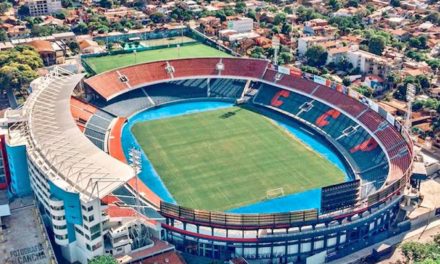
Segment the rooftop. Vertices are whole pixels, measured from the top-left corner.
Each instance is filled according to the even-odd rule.
[[[0,237],[0,263],[25,263],[25,259],[33,259],[32,264],[39,264],[50,263],[50,259],[53,252],[50,246],[50,243],[46,243],[48,239],[39,219],[39,215],[34,214],[35,208],[32,197],[17,198],[10,204],[11,208],[11,215],[2,218],[2,223],[6,228],[3,232],[5,242],[3,242]]]
[[[47,77],[31,95],[24,107],[28,122],[28,146],[30,158],[38,161],[46,166],[48,178],[59,187],[67,191],[80,193],[80,198],[87,201],[96,197],[101,199],[135,176],[131,167],[108,155],[93,144],[78,128],[72,116],[70,109],[70,101],[73,90],[83,78],[84,74],[73,74],[68,76],[55,76]],[[49,74],[55,75],[54,71],[63,71],[57,68]]]

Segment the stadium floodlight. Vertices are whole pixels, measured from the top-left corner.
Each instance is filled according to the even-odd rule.
[[[137,64],[137,52],[135,48],[133,51],[135,60],[135,64]]]
[[[278,63],[278,51],[280,47],[280,39],[277,37],[275,35],[272,39],[272,47],[274,50],[274,57],[273,62],[276,66]]]
[[[411,135],[411,130],[412,124],[411,120],[412,110],[412,103],[413,103],[415,98],[416,88],[413,84],[411,84],[411,83],[407,85],[407,88],[406,93],[407,91],[406,98],[408,103],[407,108],[407,112],[405,125],[409,134]]]
[[[219,61],[216,65],[216,70],[219,71],[223,71],[225,66],[224,65],[222,61]]]
[[[165,68],[166,72],[169,74],[173,74],[175,71],[175,69],[168,61],[167,64]]]

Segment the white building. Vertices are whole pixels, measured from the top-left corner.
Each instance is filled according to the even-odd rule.
[[[227,23],[227,28],[233,30],[234,30],[239,33],[244,33],[249,32],[253,30],[253,21],[251,18],[239,17],[241,18],[236,18],[232,20],[228,20]]]
[[[308,48],[312,47],[313,46],[318,45],[321,43],[327,42],[331,40],[331,39],[327,37],[317,36],[307,36],[309,37],[304,37],[298,38],[298,45],[297,50],[298,48],[298,53],[300,56],[304,56]]]
[[[26,2],[29,7],[30,15],[33,16],[38,16],[52,14],[59,12],[62,8],[61,0],[27,0],[27,2]]]
[[[398,62],[391,59],[385,58],[386,57],[376,55],[372,53],[360,50],[347,51],[347,58],[352,64],[354,68],[358,67],[362,73],[369,74],[377,75],[381,77],[385,77],[389,75],[390,72],[398,68]]]

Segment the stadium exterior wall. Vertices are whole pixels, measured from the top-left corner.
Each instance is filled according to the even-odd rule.
[[[177,249],[190,254],[222,260],[226,260],[238,256],[242,256],[250,260],[257,259],[262,263],[274,263],[303,262],[308,257],[323,251],[327,251],[328,256],[327,260],[333,260],[364,247],[375,243],[401,231],[399,230],[390,231],[391,226],[395,223],[398,214],[400,198],[370,209],[362,213],[345,218],[334,220],[330,218],[304,222],[298,222],[289,226],[274,228],[236,226],[224,227],[206,224],[204,225],[165,215],[166,223],[162,225],[164,229],[164,238],[175,245]]]

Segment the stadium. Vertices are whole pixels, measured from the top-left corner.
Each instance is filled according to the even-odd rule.
[[[186,255],[224,261],[240,256],[253,263],[300,263],[315,259],[333,260],[402,231],[399,223],[405,217],[398,208],[411,174],[413,147],[407,132],[398,121],[372,101],[321,77],[299,73],[272,64],[266,60],[228,57],[202,57],[153,61],[105,71],[89,78],[57,68],[31,85],[32,93],[22,109],[8,110],[10,154],[20,156],[14,146],[25,146],[30,184],[54,234],[54,242],[61,247],[61,255],[68,261],[85,263],[94,256],[106,253],[118,256],[129,255],[132,262],[172,247]]]

